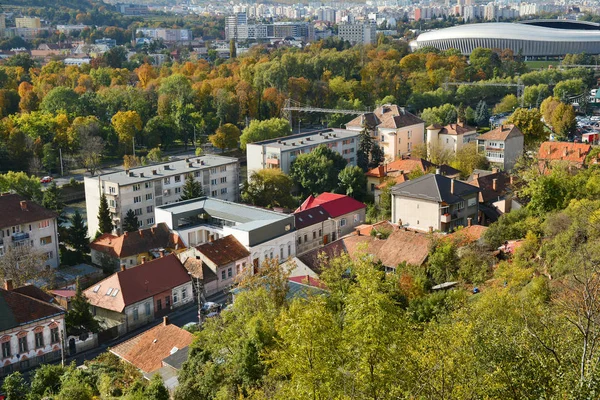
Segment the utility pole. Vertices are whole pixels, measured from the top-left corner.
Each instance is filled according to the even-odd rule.
[[[62,154],[62,150],[63,149],[59,148],[60,168],[61,166],[61,176],[64,176],[63,163]]]
[[[135,158],[135,137],[133,137],[132,140],[132,147],[133,155]]]

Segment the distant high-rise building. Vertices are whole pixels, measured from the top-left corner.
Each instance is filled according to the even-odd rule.
[[[376,24],[350,23],[346,23],[338,25],[338,34],[341,39],[346,40],[353,44],[371,44],[376,42]]]
[[[238,37],[238,27],[245,25],[247,25],[247,12],[238,12],[231,15],[226,18],[225,34],[226,40],[237,39]]]
[[[27,28],[32,29],[41,28],[41,23],[40,18],[34,17],[35,18],[25,17],[20,17],[15,18],[16,27],[19,28]]]

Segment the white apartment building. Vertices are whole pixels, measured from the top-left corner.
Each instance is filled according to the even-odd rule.
[[[476,141],[477,137],[476,128],[469,126],[462,122],[459,121],[455,124],[451,124],[444,126],[436,124],[427,127],[426,140],[428,153],[435,149],[438,149],[442,151],[448,151],[454,154],[464,146],[472,141]]]
[[[351,166],[356,165],[356,152],[358,148],[358,140],[360,132],[356,131],[340,129],[329,129],[321,131],[317,131],[299,134],[247,144],[246,150],[247,158],[247,170],[249,178],[255,171],[267,168],[280,168],[284,173],[289,174],[292,162],[301,154],[310,152],[320,145],[324,145],[332,150],[341,154]]]
[[[16,17],[15,20],[16,28],[27,28],[32,29],[41,28],[41,23],[40,18],[36,17]]]
[[[136,28],[136,34],[142,34],[145,38],[149,38],[155,40],[161,39],[165,42],[182,42],[191,41],[193,38],[192,31],[187,29],[177,29],[155,28]]]
[[[135,168],[128,170],[105,174],[94,177],[86,177],[84,181],[85,185],[86,205],[89,237],[94,237],[98,229],[98,213],[102,192],[106,195],[115,227],[113,232],[117,234],[122,233],[122,222],[128,210],[133,210],[138,218],[139,228],[147,228],[155,225],[154,207],[179,201],[186,176],[191,173],[197,181],[201,183],[205,195],[225,200],[234,201],[239,200],[239,164],[236,158],[212,155],[188,158],[181,160]]]
[[[353,23],[346,23],[338,25],[338,36],[343,40],[349,41],[352,44],[372,44],[376,42],[376,32],[377,28],[375,24]]]
[[[16,194],[2,194],[0,198],[0,238],[0,257],[5,253],[8,246],[31,246],[34,251],[44,254],[46,258],[46,265],[55,268],[59,266],[58,232],[57,216],[54,212]]]

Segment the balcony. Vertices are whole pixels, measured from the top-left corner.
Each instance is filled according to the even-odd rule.
[[[13,243],[16,243],[24,241],[29,239],[30,236],[29,233],[21,232],[23,233],[16,233],[12,234],[12,239]]]
[[[266,160],[266,164],[268,165],[279,166],[280,161],[279,160],[278,158],[267,158]]]
[[[452,218],[450,214],[442,214],[440,219],[442,223],[450,223]]]

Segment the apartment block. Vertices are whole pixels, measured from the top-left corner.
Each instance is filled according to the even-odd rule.
[[[55,268],[59,266],[58,234],[57,214],[41,206],[16,194],[2,194],[0,198],[0,232],[0,257],[4,254],[9,246],[31,246],[33,250],[44,254],[46,258],[46,265]]]
[[[155,28],[140,28],[136,30],[136,34],[142,34],[145,38],[149,38],[155,40],[161,40],[165,42],[182,42],[191,41],[193,38],[192,31],[187,29],[177,29]]]
[[[33,18],[27,17],[16,17],[15,20],[16,28],[22,28],[37,29],[41,28],[41,23],[40,18],[34,17]]]
[[[239,200],[239,164],[237,158],[210,155],[163,163],[85,178],[86,205],[88,222],[88,230],[90,237],[94,237],[98,229],[98,213],[102,192],[106,195],[115,227],[113,233],[122,234],[122,222],[128,210],[133,210],[138,218],[140,228],[147,228],[155,225],[155,207],[179,201],[186,176],[191,173],[195,180],[201,183],[205,195],[224,200],[235,201]]]
[[[248,144],[246,149],[248,170],[248,178],[253,172],[267,168],[280,168],[284,173],[288,174],[292,163],[300,154],[308,153],[320,145],[324,145],[341,154],[351,166],[356,165],[356,153],[358,146],[359,131],[355,131],[340,129],[329,129],[325,130],[310,132],[257,142]]]
[[[353,23],[346,23],[338,25],[338,34],[341,39],[349,42],[352,44],[372,44],[376,42],[376,32],[377,28],[375,24]]]

